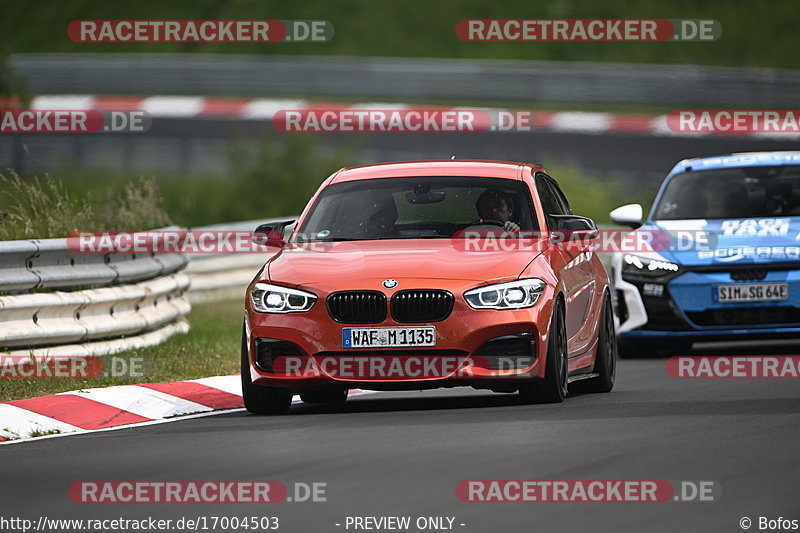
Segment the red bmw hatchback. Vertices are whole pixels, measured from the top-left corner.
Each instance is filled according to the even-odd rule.
[[[598,234],[592,220],[574,215],[557,183],[538,165],[503,162],[451,160],[381,164],[338,170],[321,185],[298,220],[262,226],[255,231],[278,249],[248,287],[242,341],[242,382],[245,407],[253,413],[285,413],[295,393],[309,403],[345,401],[349,389],[408,390],[461,386],[518,393],[525,402],[561,402],[570,391],[609,392],[615,381],[616,346],[608,277],[591,244]]]

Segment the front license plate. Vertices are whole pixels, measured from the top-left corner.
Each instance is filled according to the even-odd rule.
[[[737,284],[721,285],[715,286],[713,291],[714,301],[719,303],[736,302],[765,301],[783,301],[788,299],[788,283],[759,283],[757,284]]]
[[[436,346],[436,331],[434,326],[426,326],[424,327],[396,327],[374,328],[343,328],[342,333],[342,343],[344,348],[400,347],[413,347]]]

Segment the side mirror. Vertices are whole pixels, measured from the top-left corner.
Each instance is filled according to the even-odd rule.
[[[295,220],[287,220],[268,223],[260,225],[256,228],[252,236],[252,242],[256,244],[271,247],[276,247],[280,248],[285,245],[284,232],[285,228],[295,222]]]
[[[633,228],[631,229],[636,229],[642,225],[643,209],[640,204],[628,204],[617,208],[610,212],[610,219],[616,224]]]
[[[573,240],[578,241],[586,241],[595,239],[599,236],[596,224],[592,219],[575,215],[549,215],[557,220],[559,233],[555,239],[560,242]]]

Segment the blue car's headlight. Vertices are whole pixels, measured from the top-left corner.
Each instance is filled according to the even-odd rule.
[[[623,278],[629,277],[655,279],[665,278],[677,274],[680,270],[680,266],[674,263],[662,260],[655,259],[651,259],[629,254],[623,255],[622,266],[622,274]]]
[[[477,309],[520,309],[530,307],[536,304],[546,286],[545,282],[536,278],[530,278],[485,286],[470,290],[464,293],[464,298],[471,307]]]
[[[252,288],[250,292],[251,301],[254,309],[259,312],[266,313],[283,313],[304,312],[310,310],[318,298],[313,293],[265,283],[256,283]]]

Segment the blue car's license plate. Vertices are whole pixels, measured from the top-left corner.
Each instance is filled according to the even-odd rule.
[[[783,301],[788,299],[788,284],[784,282],[779,283],[730,284],[722,285],[713,286],[713,300],[718,303],[735,302],[768,301]]]

